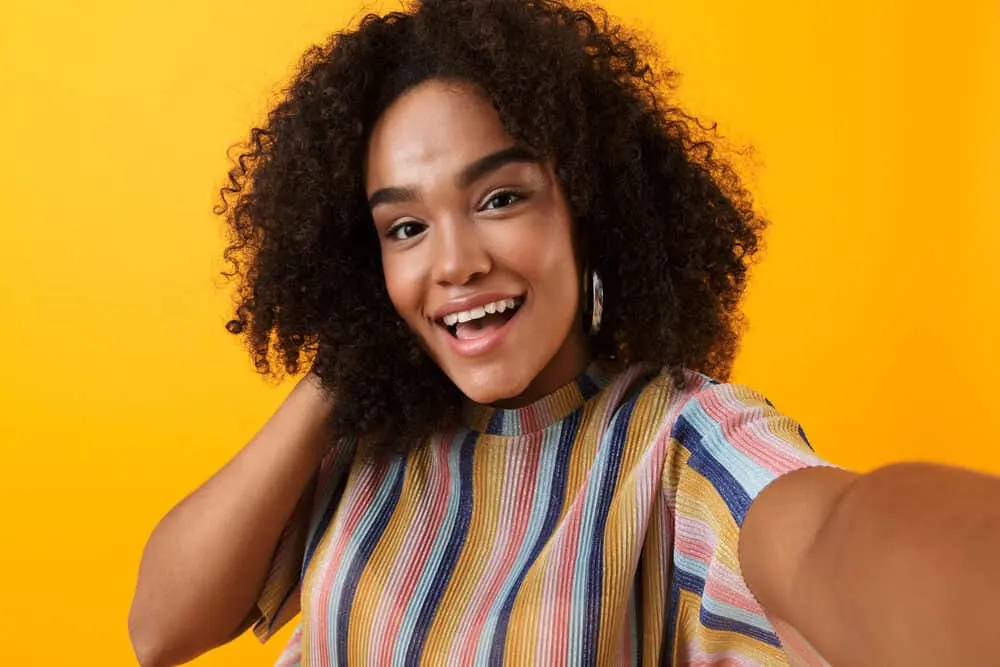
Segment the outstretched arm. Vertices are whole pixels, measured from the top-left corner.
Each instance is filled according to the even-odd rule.
[[[973,472],[927,464],[896,464],[862,476],[826,467],[794,471],[775,481],[753,502],[740,533],[740,562],[746,582],[778,626],[789,624],[835,666],[936,667],[943,665],[1000,664],[997,645],[1000,634],[996,613],[1000,605],[1000,479]]]

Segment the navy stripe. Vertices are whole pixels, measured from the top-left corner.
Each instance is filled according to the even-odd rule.
[[[553,469],[553,478],[550,498],[543,524],[527,560],[515,579],[515,583],[501,607],[499,617],[496,624],[489,660],[490,665],[503,665],[504,655],[511,613],[517,595],[527,573],[550,538],[557,525],[565,499],[570,457],[582,420],[582,409],[571,414],[563,421]]]
[[[799,435],[809,448],[810,450],[814,449],[805,432],[801,425],[798,428],[798,433]]]
[[[777,648],[781,648],[781,642],[775,633],[760,628],[728,617],[719,616],[708,611],[702,605],[699,616],[702,625],[713,630],[734,632],[757,640]]]
[[[504,415],[505,411],[497,409],[493,412],[487,425],[485,430],[486,434],[495,435],[504,433]]]
[[[303,560],[303,564],[300,576],[300,581],[304,579],[306,571],[316,550],[324,535],[341,500],[346,484],[348,476],[345,469],[337,482],[335,490],[329,497],[320,520],[309,537]]]
[[[667,613],[665,617],[665,625],[661,648],[659,663],[660,667],[672,667],[674,647],[677,640],[677,625],[679,609],[680,589],[679,572],[672,563],[670,578]]]
[[[673,437],[691,453],[688,462],[688,466],[703,476],[716,490],[727,506],[737,525],[741,526],[753,499],[731,474],[729,470],[707,451],[703,444],[704,436],[682,414],[678,418],[672,433]]]
[[[405,661],[405,665],[415,665],[419,663],[431,624],[452,574],[468,532],[473,509],[473,490],[472,486],[473,452],[478,436],[475,432],[469,431],[460,446],[459,461],[459,478],[460,484],[457,516],[442,558],[439,564],[426,595],[413,630]]]
[[[337,479],[338,488],[328,498],[327,504],[323,514],[317,526],[307,533],[306,545],[299,575],[299,583],[303,581],[309,564],[320,541],[332,517],[346,484],[347,474],[346,468],[341,467],[340,475]],[[280,611],[295,594],[295,586],[291,586],[286,592],[277,608]],[[268,630],[272,630],[280,614],[275,614],[268,624]]]
[[[674,585],[679,588],[676,592],[672,591],[671,598],[671,630],[676,621],[677,603],[679,599],[679,589],[683,589],[694,593],[699,599],[700,605],[699,616],[702,625],[708,629],[731,631],[754,638],[770,645],[781,648],[780,640],[774,633],[734,619],[717,615],[706,610],[703,605],[705,583],[704,578],[676,567],[672,578]]]
[[[703,578],[680,568],[675,565],[673,579],[676,584],[681,588],[690,592],[695,593],[698,597],[702,597],[704,592],[705,582]]]
[[[630,420],[639,394],[635,394],[620,408],[605,438],[609,439],[608,465],[600,482],[600,489],[595,510],[595,525],[593,533],[594,542],[590,558],[587,586],[585,616],[583,631],[581,655],[585,660],[595,658],[597,654],[597,644],[602,601],[603,577],[604,534],[611,501],[616,489],[621,462]]]
[[[366,534],[360,540],[357,551],[344,578],[343,589],[340,594],[336,624],[336,663],[342,665],[347,665],[347,644],[350,616],[354,598],[360,577],[374,549],[386,527],[394,511],[402,490],[406,461],[397,460],[392,464],[393,468],[386,474],[395,474],[389,495]]]
[[[588,401],[602,390],[602,386],[600,385],[592,378],[588,374],[584,373],[577,380],[578,387],[585,401]]]

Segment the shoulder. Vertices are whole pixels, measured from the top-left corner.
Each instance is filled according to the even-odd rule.
[[[637,364],[616,376],[616,383],[629,386],[621,394],[643,410],[661,413],[660,428],[669,430],[672,436],[685,440],[702,437],[724,426],[735,426],[746,422],[763,419],[783,422],[782,427],[793,427],[796,437],[808,445],[801,427],[789,417],[779,412],[773,403],[760,391],[745,385],[719,381],[702,373],[686,369],[676,374],[667,368],[659,368]]]
[[[638,400],[648,403],[662,403],[666,406],[664,426],[669,428],[673,437],[693,447],[705,444],[704,440],[717,440],[740,436],[745,440],[751,433],[756,438],[777,438],[805,451],[813,450],[803,428],[793,417],[783,412],[760,390],[743,384],[719,381],[702,373],[691,370],[682,370],[683,383],[678,383],[669,369],[646,370],[646,379],[638,394]]]
[[[737,525],[741,525],[754,499],[773,481],[795,470],[830,466],[815,453],[803,427],[797,420],[781,411],[760,391],[742,384],[719,382],[698,373],[686,373],[689,382],[672,393],[670,417],[665,423],[670,441],[663,472],[663,486],[671,495],[679,493],[714,499],[720,504],[718,509],[729,515]]]

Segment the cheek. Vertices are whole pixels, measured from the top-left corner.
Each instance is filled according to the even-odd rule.
[[[383,257],[383,274],[388,295],[397,313],[407,322],[414,322],[420,318],[420,282],[407,269],[407,264],[398,257]]]
[[[554,270],[552,279],[554,292],[556,291],[555,298],[559,305],[560,314],[575,315],[579,308],[579,299],[581,295],[581,281],[576,264],[571,254],[564,256],[557,269]]]
[[[520,260],[535,286],[551,297],[558,298],[561,305],[571,298],[574,302],[579,289],[579,278],[572,238],[568,230],[561,227],[539,235],[523,246]]]

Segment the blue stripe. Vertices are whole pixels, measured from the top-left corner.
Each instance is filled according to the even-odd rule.
[[[701,625],[712,630],[734,632],[757,640],[777,648],[781,648],[781,642],[775,633],[729,618],[710,613],[702,604],[699,616]]]
[[[606,378],[596,376],[592,377],[590,373],[583,373],[577,380],[578,387],[585,401],[589,401],[594,396],[598,394],[606,383]]]
[[[665,616],[665,625],[660,655],[660,667],[672,667],[673,651],[679,637],[677,631],[677,624],[679,609],[679,600],[681,584],[676,568],[671,568],[667,608]]]
[[[402,488],[406,464],[404,460],[396,459],[390,465],[376,494],[361,520],[369,525],[360,522],[355,535],[362,535],[356,543],[349,567],[345,571],[341,585],[332,587],[330,591],[340,591],[339,595],[332,596],[330,602],[336,605],[336,613],[334,619],[336,630],[336,650],[334,654],[335,663],[339,665],[347,665],[347,643],[351,608],[360,577],[398,502]],[[355,542],[353,537],[348,545]]]
[[[757,614],[726,603],[715,598],[710,595],[702,595],[702,608],[708,613],[720,618],[727,618],[750,627],[754,627],[763,632],[773,632],[772,626],[763,613]]]
[[[699,598],[699,616],[701,624],[708,629],[732,631],[758,640],[773,646],[780,647],[780,642],[766,618],[756,617],[768,627],[763,628],[756,624],[710,611],[707,606],[716,607],[717,611],[730,613],[737,611],[747,613],[712,599],[707,600],[704,596],[705,581],[703,577],[678,567],[673,570],[670,599],[670,622],[667,629],[668,642],[663,645],[670,648],[677,639],[675,635],[680,593],[682,589],[691,592]]]
[[[674,565],[679,571],[688,573],[703,580],[708,576],[708,567],[701,561],[680,552],[675,549],[673,555]]]
[[[458,516],[445,549],[444,556],[431,583],[429,592],[422,606],[410,641],[406,659],[406,665],[418,665],[432,621],[445,591],[467,536],[473,509],[473,495],[472,478],[474,446],[477,440],[477,433],[468,431],[460,447],[459,458],[459,484]]]
[[[503,665],[510,617],[515,600],[527,573],[550,538],[557,525],[565,500],[570,457],[582,420],[582,410],[577,410],[561,423],[556,448],[549,447],[547,442],[542,442],[543,452],[537,475],[535,503],[548,499],[548,503],[541,526],[528,553],[524,559],[519,558],[520,570],[516,566],[511,569],[517,573],[500,607],[489,658],[489,665]],[[530,519],[533,523],[538,513],[534,507]],[[554,461],[547,460],[554,449]]]
[[[589,661],[596,658],[603,588],[604,544],[605,528],[612,498],[617,487],[622,458],[631,417],[639,395],[634,395],[621,408],[608,435],[610,442],[608,467],[604,471],[599,487],[591,540],[593,547],[590,558],[586,595],[586,619],[584,624],[581,650],[584,658]]]
[[[486,427],[486,433],[494,435],[503,433],[504,420],[503,417],[505,410],[495,410],[490,417],[489,422]]]
[[[326,486],[333,488],[333,492],[326,496],[325,507],[317,522],[311,527],[303,560],[303,564],[300,579],[304,579],[305,573],[311,561],[316,549],[321,541],[340,503],[346,484],[347,478],[346,469],[342,469],[337,479]]]
[[[681,569],[679,567],[675,567],[672,577],[673,583],[683,589],[696,594],[699,598],[703,595],[705,583],[704,577],[690,571]]]
[[[412,595],[408,601],[398,601],[406,605],[395,641],[392,664],[397,665],[407,664],[414,628],[424,603],[434,583],[438,569],[444,559],[446,547],[458,520],[463,483],[460,469],[462,453],[465,449],[458,443],[464,443],[466,438],[475,436],[456,434],[450,443],[440,442],[434,446],[447,447],[447,463],[449,485],[444,515],[438,525],[426,562],[421,571]],[[439,464],[433,451],[428,458],[430,469],[435,469]],[[431,500],[434,491],[430,490],[429,494],[422,496],[426,500]],[[442,484],[446,475],[440,474],[438,478]]]
[[[692,398],[683,409],[672,434],[692,453],[689,466],[701,472],[717,489],[729,507],[736,522],[741,527],[751,500],[776,478],[776,473],[732,444],[727,438],[719,421],[709,416],[697,398]],[[768,451],[790,454],[805,462],[810,461],[809,450],[782,438],[761,421],[775,414],[755,403],[759,396],[732,408],[727,408],[727,421],[739,426],[740,432]],[[758,435],[750,424],[757,422],[764,434]]]
[[[728,616],[748,624],[770,629],[770,623],[763,615],[747,611],[727,604],[704,593],[704,584],[709,570],[702,562],[674,551],[674,563],[678,573],[683,573],[683,579],[686,584],[697,586],[697,593],[702,599],[704,605],[717,615],[722,616]]]
[[[809,450],[813,451],[814,449],[805,432],[800,424],[798,427],[798,433],[804,443],[808,446]]]
[[[702,475],[719,493],[737,524],[741,526],[752,500],[742,484],[737,481],[730,470],[715,457],[706,442],[707,436],[694,425],[684,413],[678,418],[671,436],[690,452],[688,466]],[[726,441],[722,441],[730,456],[740,454]],[[695,402],[697,410],[705,420],[709,419]],[[682,411],[687,414],[695,411],[690,405]]]

